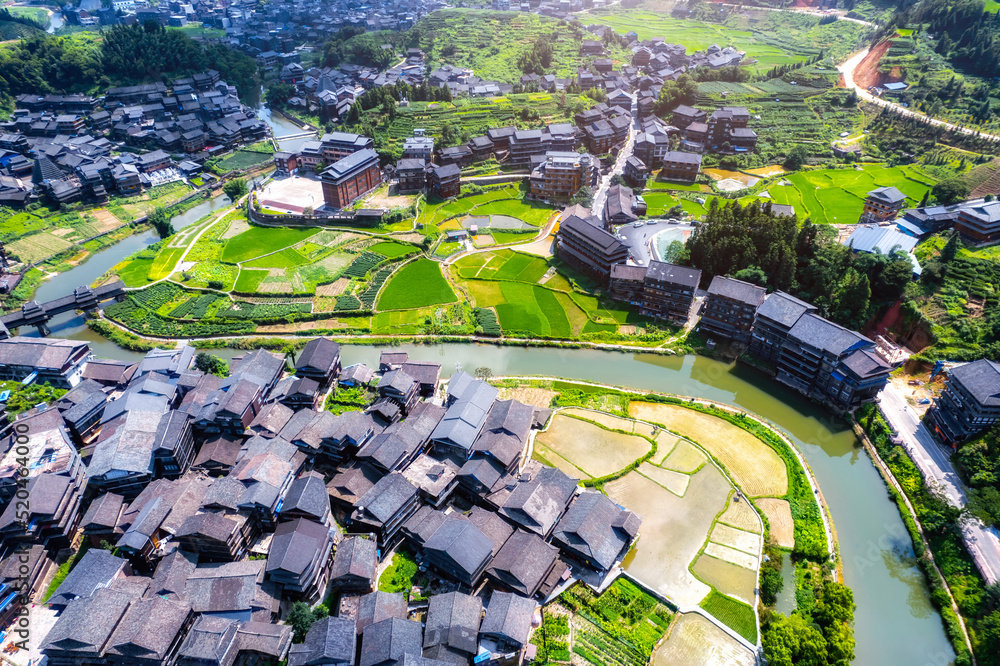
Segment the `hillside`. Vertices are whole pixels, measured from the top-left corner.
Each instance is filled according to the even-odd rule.
[[[550,38],[552,47],[551,66],[546,68],[546,72],[562,77],[575,76],[579,67],[594,59],[581,56],[579,52],[581,40],[594,38],[579,28],[570,26],[559,20],[528,13],[457,9],[436,11],[420,20],[413,30],[419,35],[419,44],[426,54],[431,70],[449,64],[473,69],[476,75],[486,79],[515,84],[523,73],[517,64],[521,56],[531,50],[536,40],[543,36]],[[608,55],[615,63],[616,68],[630,61],[632,52],[613,43],[608,49]]]

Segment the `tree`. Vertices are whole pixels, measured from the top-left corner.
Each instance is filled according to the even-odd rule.
[[[195,356],[194,367],[202,372],[215,375],[219,377],[228,377],[229,373],[229,368],[228,364],[225,360],[211,354],[204,352],[200,352]]]
[[[300,643],[304,641],[307,632],[314,622],[329,615],[329,609],[323,604],[318,605],[315,609],[311,609],[307,603],[299,601],[293,604],[286,618],[285,622],[293,628],[293,643]]]
[[[224,193],[234,202],[248,193],[248,188],[245,179],[241,178],[236,178],[225,183],[223,187]]]
[[[921,200],[920,205],[921,208],[926,207],[928,204],[930,192],[929,190],[924,192],[924,194]]]
[[[284,106],[295,93],[295,88],[290,84],[282,82],[275,82],[268,87],[265,94],[265,98],[270,105],[278,107]]]
[[[588,208],[592,206],[594,195],[592,189],[588,186],[583,186],[573,196],[570,201],[571,204],[578,204]]]
[[[737,272],[733,276],[735,279],[740,280],[761,286],[767,286],[767,276],[762,269],[757,266],[750,266]]]
[[[792,170],[799,170],[805,163],[809,156],[809,152],[807,147],[803,145],[796,145],[789,153],[784,163],[785,166]]]
[[[148,221],[153,227],[161,238],[166,238],[170,236],[175,232],[171,220],[167,215],[165,209],[161,207],[156,207],[148,216]]]
[[[949,205],[967,198],[971,190],[969,184],[962,178],[955,177],[940,181],[934,185],[931,191],[937,202],[943,205]]]
[[[477,378],[485,381],[490,379],[493,373],[491,368],[487,366],[482,366],[475,369],[475,375]]]
[[[978,633],[980,638],[980,649],[978,662],[985,665],[994,666],[1000,664],[1000,611],[994,611],[983,619],[980,625]]]
[[[956,257],[961,245],[961,241],[957,231],[953,231],[944,247],[941,251],[940,257],[942,262],[947,263],[951,262]]]

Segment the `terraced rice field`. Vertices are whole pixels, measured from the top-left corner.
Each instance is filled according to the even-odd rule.
[[[734,527],[741,530],[756,531],[760,530],[760,519],[757,514],[747,501],[742,500],[732,502],[729,507],[719,519],[720,523]]]
[[[709,555],[706,551],[697,561],[693,567],[694,574],[700,579],[726,595],[733,597],[752,605],[755,601],[755,591],[757,584],[757,575],[756,570],[752,570]]]
[[[536,436],[536,444],[540,443],[592,477],[604,476],[622,469],[648,452],[652,445],[646,440],[637,436],[624,434],[605,429],[597,425],[560,413],[554,415],[548,428]]]
[[[634,402],[629,407],[630,415],[641,420],[656,423],[695,440],[722,463],[739,487],[751,497],[782,497],[788,490],[787,472],[783,461],[774,450],[746,431],[716,417],[679,406]]]
[[[441,272],[440,264],[429,259],[422,258],[408,264],[394,274],[382,289],[378,301],[378,309],[397,310],[417,308],[433,305],[452,303],[458,299]]]
[[[707,458],[701,450],[685,440],[678,440],[678,442],[667,457],[662,461],[661,466],[665,468],[687,474],[690,474],[695,472],[707,463]]]
[[[652,659],[653,666],[754,666],[756,661],[751,651],[744,647],[740,643],[710,621],[697,613],[686,613],[679,616],[674,624],[666,641],[662,643],[654,653]]]
[[[916,205],[935,183],[935,179],[916,166],[908,165],[893,167],[878,164],[860,166],[854,169],[824,169],[795,172],[769,185],[766,190],[774,203],[792,205],[800,218],[810,217],[814,223],[855,223],[862,213],[864,199],[867,192],[881,186],[894,186],[909,197],[911,205]]]

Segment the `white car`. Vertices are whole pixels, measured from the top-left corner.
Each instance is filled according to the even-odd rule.
[[[641,227],[642,227],[644,223],[641,220],[639,221],[634,222],[632,226],[636,228]]]

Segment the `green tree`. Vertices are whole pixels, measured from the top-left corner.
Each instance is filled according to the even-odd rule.
[[[940,181],[934,185],[931,191],[937,202],[943,205],[947,205],[952,204],[967,198],[971,190],[970,185],[963,179],[958,177],[954,177]]]
[[[245,179],[241,178],[235,178],[225,183],[223,187],[224,194],[234,202],[248,193],[248,188]]]
[[[961,240],[958,231],[952,231],[951,235],[942,250],[940,255],[942,262],[947,263],[951,262],[957,255],[958,251],[961,247]]]
[[[978,633],[980,640],[980,648],[978,652],[978,663],[988,666],[995,666],[1000,665],[1000,611],[993,611],[984,618],[980,624]]]
[[[267,89],[265,94],[265,98],[270,105],[280,107],[286,105],[288,101],[295,93],[295,88],[290,84],[279,81],[271,84]]]
[[[762,286],[767,286],[767,276],[761,268],[757,266],[750,266],[734,273],[733,278]]]
[[[588,208],[592,206],[594,195],[592,189],[588,186],[584,186],[579,189],[572,197],[570,201],[571,204],[578,204]]]
[[[194,367],[203,372],[221,377],[228,377],[229,373],[229,367],[226,361],[214,355],[204,352],[200,352],[195,356]]]
[[[805,164],[809,156],[809,152],[807,147],[803,145],[797,145],[790,151],[784,163],[785,166],[792,170],[798,170]]]
[[[148,214],[148,221],[153,227],[161,238],[166,238],[174,234],[174,230],[173,225],[164,208],[160,207],[156,207],[153,211]]]
[[[290,625],[293,630],[293,643],[300,643],[304,641],[307,632],[315,620],[320,618],[314,617],[313,612],[309,605],[302,601],[298,601],[293,604],[285,620],[286,624]]]

